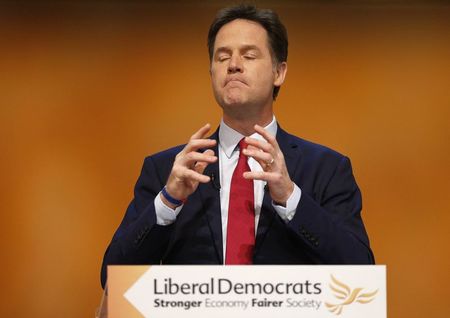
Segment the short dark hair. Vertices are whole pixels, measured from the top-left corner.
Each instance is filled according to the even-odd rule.
[[[288,41],[286,29],[275,12],[269,9],[259,9],[252,5],[241,4],[237,6],[229,7],[220,10],[217,14],[209,29],[207,41],[210,61],[212,61],[214,52],[214,45],[217,34],[224,25],[236,19],[243,19],[253,21],[258,23],[267,31],[269,44],[271,49],[273,58],[276,63],[286,62],[288,53]],[[275,86],[273,92],[273,99],[275,100],[281,87]]]

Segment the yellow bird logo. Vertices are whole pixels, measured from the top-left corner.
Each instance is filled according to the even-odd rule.
[[[329,311],[334,313],[337,315],[341,314],[344,306],[349,305],[355,302],[359,303],[364,304],[368,303],[374,300],[377,293],[378,289],[372,292],[362,293],[363,288],[356,288],[352,290],[350,287],[339,281],[331,274],[331,278],[332,282],[328,285],[334,293],[334,297],[343,301],[337,304],[332,304],[325,301],[325,304]]]

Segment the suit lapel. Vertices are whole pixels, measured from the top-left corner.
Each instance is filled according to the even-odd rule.
[[[255,244],[255,253],[257,253],[263,241],[266,234],[272,223],[277,212],[273,209],[272,202],[269,191],[266,185],[264,192],[263,202],[262,204],[260,216],[258,224],[256,239]],[[283,153],[289,175],[293,180],[294,173],[299,161],[300,157],[300,153],[295,143],[290,142],[290,136],[283,130],[278,126],[277,134],[276,138],[280,148]]]
[[[291,141],[291,136],[279,127],[278,128],[277,137],[277,141],[281,150],[284,154],[286,165],[288,170],[289,176],[293,179],[294,174],[295,170],[298,165],[300,158],[300,152],[297,146],[298,145]]]
[[[211,182],[204,184],[200,184],[198,189],[201,197],[201,199],[208,223],[214,243],[220,265],[223,264],[223,250],[222,227],[221,215],[220,198],[220,184],[219,163],[218,160],[216,162],[207,166],[203,174],[210,176]],[[217,143],[213,150],[216,156],[218,156],[218,129],[209,139],[216,139]]]

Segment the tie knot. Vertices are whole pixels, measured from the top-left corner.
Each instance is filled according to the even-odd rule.
[[[242,138],[239,142],[238,146],[239,145],[240,152],[241,151],[246,148],[247,148],[248,144],[245,142],[245,138]]]

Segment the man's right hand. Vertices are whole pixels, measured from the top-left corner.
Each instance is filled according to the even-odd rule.
[[[218,159],[213,150],[208,149],[202,153],[196,151],[202,148],[210,148],[216,145],[216,140],[212,139],[205,139],[205,135],[210,131],[210,124],[207,124],[194,133],[191,137],[184,149],[176,156],[173,166],[166,185],[166,190],[170,196],[178,200],[184,200],[196,190],[199,183],[206,183],[210,181],[210,177],[203,174],[204,171],[208,164],[215,162]],[[164,203],[171,208],[175,208],[177,206],[169,202],[161,193],[161,198]]]

